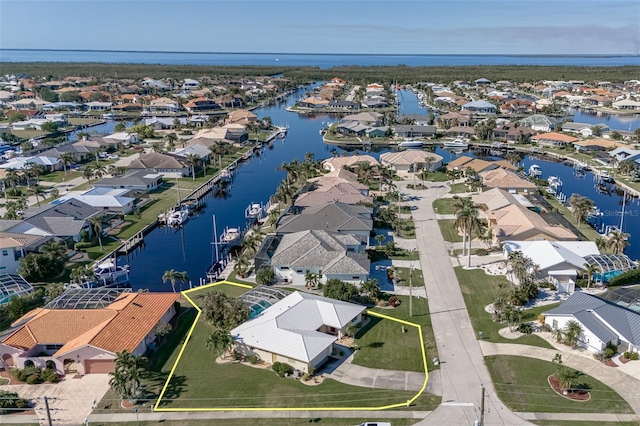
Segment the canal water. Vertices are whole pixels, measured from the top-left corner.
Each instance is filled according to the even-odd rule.
[[[334,147],[323,143],[319,131],[326,122],[335,120],[323,114],[303,115],[288,112],[284,109],[292,104],[310,88],[306,86],[289,97],[287,101],[253,111],[261,118],[269,116],[276,125],[289,124],[289,131],[286,139],[275,141],[271,147],[264,146],[260,156],[255,156],[237,169],[233,181],[224,197],[211,193],[204,200],[206,205],[200,213],[191,217],[184,227],[176,231],[170,228],[157,228],[147,235],[143,247],[128,255],[118,258],[119,264],[129,264],[131,281],[133,289],[146,288],[152,291],[171,291],[170,283],[164,284],[161,278],[165,270],[172,269],[186,271],[194,286],[203,278],[214,257],[213,240],[213,215],[215,219],[218,236],[227,227],[245,226],[244,212],[247,206],[254,202],[266,203],[285,176],[285,172],[277,169],[281,164],[296,159],[302,162],[307,151],[313,153],[316,159],[329,158]],[[564,183],[562,191],[569,197],[573,191],[593,199],[603,213],[601,220],[604,225],[619,225],[622,205],[622,193],[603,194],[596,191],[592,173],[588,173],[582,178],[575,176],[573,168],[559,163],[525,157],[522,163],[526,171],[532,163],[539,164],[543,171],[543,178],[558,176]],[[630,200],[626,204],[624,230],[631,233],[631,245],[625,252],[634,259],[640,258],[640,232],[634,233],[640,214],[640,207],[637,200]],[[401,97],[403,114],[426,114],[426,110],[420,107],[414,93],[402,90]],[[468,153],[456,154],[438,147],[435,151],[448,162],[460,155],[476,155]],[[587,121],[578,111],[575,117],[576,121]],[[389,149],[384,149],[370,153],[376,157]],[[630,125],[638,127],[637,119]],[[612,116],[610,120],[621,120]],[[615,128],[614,124],[606,123]]]

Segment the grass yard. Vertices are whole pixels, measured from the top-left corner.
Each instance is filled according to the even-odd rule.
[[[435,171],[437,172],[429,172],[427,176],[427,181],[436,182],[445,182],[449,180],[449,178],[445,172],[439,171]]]
[[[439,214],[454,214],[454,204],[458,201],[454,198],[441,198],[434,201],[433,204],[434,210]],[[463,198],[469,198],[467,197],[460,197]]]
[[[10,133],[17,137],[21,139],[29,139],[45,135],[49,134],[48,133],[48,132],[40,130],[11,130],[11,132]]]
[[[490,314],[485,311],[485,306],[493,302],[496,292],[496,285],[500,280],[507,285],[511,285],[504,276],[489,276],[481,269],[467,270],[456,266],[455,271],[476,336],[481,330],[484,339],[492,342],[524,344],[554,349],[549,343],[535,335],[526,335],[514,340],[504,338],[497,333],[499,329],[506,327],[505,323],[495,323]],[[535,320],[540,313],[558,306],[558,303],[525,310],[522,322]]]
[[[349,426],[358,425],[371,420],[370,418],[331,418],[327,417],[305,418],[281,418],[274,418],[260,419],[252,418],[230,419],[182,420],[160,420],[156,422],[136,422],[136,426],[148,426],[152,425],[175,426],[198,426],[213,425],[236,426],[293,426],[315,424],[322,426],[326,425],[331,426]],[[416,424],[419,420],[413,419],[394,418],[388,420],[395,426],[408,426]],[[132,422],[91,422],[91,426],[131,426]]]
[[[269,369],[261,369],[235,364],[216,364],[212,353],[205,346],[206,337],[215,329],[201,318],[196,326],[162,400],[161,406],[173,408],[222,407],[275,407],[366,406],[374,407],[404,401],[414,396],[416,392],[374,389],[345,385],[329,379],[316,386],[309,386],[289,378],[281,378]],[[223,291],[236,297],[247,290],[228,285],[220,285],[202,292],[194,292],[189,295],[197,303],[209,291]],[[411,409],[426,410],[434,409],[440,403],[440,398],[426,393],[416,400]],[[168,357],[161,371],[168,371],[171,367],[172,355]],[[428,319],[428,312],[423,315]]]
[[[462,242],[463,240],[462,235],[459,234],[457,229],[454,228],[455,220],[451,219],[446,219],[444,220],[438,220],[438,224],[440,228],[442,236],[445,241],[452,242]]]
[[[582,240],[595,241],[599,236],[598,232],[592,228],[587,224],[583,223],[578,226],[578,223],[570,209],[568,208],[553,197],[545,197],[545,199],[573,225],[575,226],[578,231],[583,235],[580,236]]]
[[[75,117],[71,117],[67,119],[68,123],[75,126],[88,125],[97,124],[103,121],[104,120],[93,118]]]
[[[403,267],[394,267],[395,273],[399,278],[403,280],[403,285],[409,287],[409,268]],[[420,287],[424,286],[424,280],[423,275],[421,269],[416,269],[414,268],[413,272],[412,283],[412,287]]]
[[[309,386],[290,378],[281,378],[269,369],[260,369],[237,364],[217,364],[214,360],[214,356],[205,346],[206,337],[215,329],[203,320],[199,320],[170,382],[160,406],[172,408],[223,407],[333,407],[368,406],[375,407],[405,401],[414,396],[416,392],[381,390],[345,385],[329,379],[316,386]],[[416,400],[412,409],[434,409],[440,399],[432,395],[425,395]]]
[[[369,323],[356,333],[356,344],[359,348],[354,357],[353,363],[367,367],[411,371],[424,371],[418,333],[414,327],[405,327],[408,331],[402,334],[402,325],[399,323],[371,316]],[[427,365],[429,371],[439,368],[432,363],[433,358],[438,355],[429,314],[427,299],[413,298],[413,316],[409,316],[409,296],[398,296],[402,302],[400,306],[392,309],[382,308],[374,308],[372,311],[400,319],[416,323],[421,325],[427,353]]]
[[[451,185],[451,190],[450,192],[454,194],[464,193],[468,193],[469,189],[468,184],[464,182],[459,182],[461,183],[456,183]]]
[[[398,222],[397,235],[402,238],[409,239],[415,239],[416,237],[415,230],[415,226],[414,222],[410,219],[399,219]]]
[[[0,386],[3,385],[5,385],[9,383],[9,379],[1,378],[0,379]]]
[[[579,383],[590,387],[591,399],[585,402],[572,401],[555,393],[547,381],[547,377],[556,371],[555,366],[552,362],[523,357],[511,356],[490,356],[485,358],[485,362],[488,368],[500,399],[506,405],[515,411],[532,412],[590,413],[595,412],[618,413],[633,413],[631,407],[613,390],[599,381],[587,375],[583,375],[578,379]]]
[[[48,182],[60,183],[64,181],[68,181],[82,176],[82,172],[76,171],[67,170],[66,177],[64,171],[58,171],[45,174],[41,175],[40,178],[41,181]]]

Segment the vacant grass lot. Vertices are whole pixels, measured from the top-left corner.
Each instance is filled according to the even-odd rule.
[[[462,242],[463,240],[462,235],[459,234],[457,229],[454,226],[455,220],[451,219],[447,219],[443,220],[438,220],[438,224],[439,226],[444,240],[450,242]]]
[[[504,276],[489,276],[481,269],[466,270],[458,266],[455,271],[476,336],[481,330],[484,339],[492,342],[525,344],[554,349],[549,343],[535,335],[526,335],[514,340],[504,338],[498,334],[498,330],[507,326],[505,323],[495,323],[490,314],[485,311],[485,306],[493,302],[497,289],[497,283],[501,281],[507,285],[511,285]],[[523,322],[535,320],[540,313],[558,306],[558,303],[525,310],[524,313]]]
[[[292,379],[279,377],[272,371],[234,364],[217,364],[212,353],[205,346],[206,337],[215,329],[201,318],[197,324],[165,393],[160,406],[171,408],[222,407],[334,407],[367,406],[373,407],[386,405],[407,400],[414,396],[416,392],[397,391],[363,388],[347,385],[328,379],[318,386],[309,386]],[[440,403],[440,398],[426,393],[416,400],[412,409],[428,410],[434,408]],[[232,286],[222,285],[204,291],[224,291],[234,296],[246,291]],[[193,291],[190,295],[196,303],[204,296]],[[165,363],[163,370],[169,369],[172,365]]]
[[[172,426],[200,426],[211,425],[238,426],[293,426],[314,424],[321,426],[349,426],[358,425],[371,420],[370,418],[340,418],[318,417],[316,418],[282,418],[260,419],[249,418],[239,419],[221,419],[217,420],[213,419],[201,420],[160,420],[156,422],[136,422],[136,426],[149,426],[153,425]],[[395,419],[389,419],[394,426],[408,426],[416,424],[417,420],[413,419]],[[92,422],[91,426],[132,426],[131,422],[126,423],[122,422]]]
[[[633,413],[631,407],[613,390],[599,381],[587,375],[579,377],[579,383],[588,386],[591,397],[590,401],[582,402],[572,401],[555,393],[547,381],[547,377],[556,371],[555,366],[552,362],[523,357],[511,356],[488,356],[485,360],[500,399],[506,405],[515,411],[534,412],[590,413],[595,412],[620,413]]]
[[[41,181],[50,182],[60,183],[64,181],[68,181],[82,176],[82,172],[76,171],[67,170],[66,177],[64,171],[58,171],[45,174],[41,175],[40,178]]]
[[[638,422],[633,421],[617,422],[610,422],[608,421],[602,422],[582,421],[550,420],[537,420],[532,423],[542,426],[593,426],[597,424],[597,426],[638,426]]]
[[[406,333],[402,333],[402,324],[395,322],[370,316],[371,321],[356,334],[356,344],[360,349],[356,351],[353,363],[367,367],[411,371],[424,371],[418,332],[416,328],[405,326]],[[372,311],[421,325],[427,353],[428,370],[439,368],[432,364],[433,357],[438,355],[426,299],[414,298],[413,303],[413,316],[409,316],[409,296],[398,296],[402,302],[400,306],[390,309],[374,308]]]

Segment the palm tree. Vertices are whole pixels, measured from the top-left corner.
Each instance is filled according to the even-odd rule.
[[[552,336],[555,338],[558,343],[563,341],[564,337],[564,333],[563,329],[557,328],[556,328],[552,330]]]
[[[250,262],[249,259],[244,256],[242,256],[238,258],[236,263],[234,267],[234,272],[236,272],[241,278],[245,278],[250,266]]]
[[[309,271],[308,270],[305,274],[305,282],[306,288],[315,288],[320,284],[322,276],[320,274]]]
[[[146,369],[147,359],[140,355],[134,355],[126,350],[123,351],[116,353],[117,357],[115,361],[115,371],[108,374],[112,377],[109,382],[111,388],[123,399],[134,399],[144,396],[144,389],[140,381],[146,376]]]
[[[568,320],[563,329],[564,335],[564,339],[565,343],[571,346],[575,346],[577,343],[582,332],[582,327],[578,321],[574,320]]]
[[[36,184],[34,185],[30,185],[27,190],[27,194],[35,196],[37,203],[38,207],[40,207],[40,203],[39,198],[41,195],[44,200],[45,189],[41,186]]]
[[[57,199],[59,196],[59,190],[56,188],[52,188],[50,191],[50,197]]]
[[[261,234],[253,232],[247,235],[246,235],[242,243],[242,247],[243,251],[249,255],[253,255],[256,253],[260,246],[262,239]]]
[[[169,151],[173,151],[173,150],[178,139],[177,135],[173,132],[167,134],[164,138],[167,144],[168,148]]]
[[[378,299],[381,293],[380,287],[376,279],[370,279],[363,282],[360,287],[360,292],[363,294],[367,294],[370,299],[374,300],[374,301]]]
[[[357,325],[350,323],[346,328],[346,332],[347,336],[354,338],[355,338],[355,334],[357,333],[358,329]]]
[[[385,241],[386,237],[384,234],[376,234],[374,238],[378,244],[378,246],[381,246],[384,241]]]
[[[191,168],[192,180],[195,180],[196,175],[195,174],[195,167],[199,165],[202,161],[202,159],[196,155],[194,154],[188,154],[185,160],[185,161],[190,168]]]
[[[269,211],[268,216],[268,222],[270,225],[274,225],[278,219],[281,213],[281,210],[277,208]]]
[[[227,330],[217,329],[207,337],[206,343],[206,347],[212,351],[213,351],[216,356],[222,356],[223,360],[226,356],[226,352],[232,348],[234,343],[234,342],[232,337]]]
[[[89,219],[90,225],[91,223],[92,228],[98,239],[101,251],[103,250],[102,241],[101,242],[103,224],[105,223],[105,219],[104,216],[100,215],[101,216],[94,216],[90,218]]]
[[[181,279],[180,278],[179,272],[173,269],[169,270],[166,270],[163,275],[162,278],[163,283],[165,283],[168,281],[171,283],[174,294],[176,291],[175,285],[177,280]]]
[[[600,268],[598,266],[587,263],[584,263],[584,271],[587,275],[588,279],[587,288],[591,288],[590,287],[593,277],[593,275],[598,272],[600,272]]]
[[[64,170],[64,174],[66,177],[67,173],[67,166],[74,164],[76,160],[74,154],[70,152],[65,152],[67,153],[62,153],[60,156],[61,162],[62,160]]]
[[[590,211],[592,210],[595,205],[593,201],[586,197],[584,197],[579,194],[574,193],[570,196],[569,201],[571,205],[571,210],[575,218],[578,223],[578,228],[580,228],[581,223],[585,220]]]
[[[83,171],[83,177],[88,180],[89,184],[90,183],[92,178],[94,177],[93,168],[91,165],[86,165]]]
[[[454,212],[457,216],[454,225],[455,229],[463,231],[463,250],[462,255],[464,256],[466,252],[466,220],[462,214],[460,213],[468,207],[473,206],[473,201],[469,198],[459,198],[459,196],[453,204],[453,208]],[[460,219],[457,217],[460,216]]]
[[[102,164],[97,164],[93,169],[93,177],[100,179],[107,174],[107,171],[104,165]]]
[[[188,283],[190,279],[187,272],[186,271],[176,272],[177,279],[180,281],[180,291],[182,291],[182,288],[183,284]]]
[[[62,241],[58,242],[52,240],[40,246],[39,250],[51,259],[56,259],[62,257],[66,252],[67,248],[66,244]]]
[[[630,160],[624,160],[619,163],[618,168],[617,168],[619,173],[629,176],[630,175],[636,170],[636,166],[634,162]],[[614,158],[616,157],[611,157]]]
[[[578,379],[581,374],[579,371],[559,365],[556,372],[554,376],[558,381],[562,389],[571,392],[578,384]]]
[[[618,230],[614,230],[609,232],[607,242],[608,247],[614,254],[618,254],[623,253],[625,248],[630,245],[629,240],[630,234],[622,232]]]

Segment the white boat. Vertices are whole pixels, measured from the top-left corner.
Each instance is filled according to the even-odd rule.
[[[459,137],[458,137],[451,141],[444,141],[443,144],[445,148],[467,148],[469,145],[469,143],[465,142],[463,138]]]
[[[547,180],[550,186],[559,187],[557,186],[562,186],[562,181],[556,176],[549,176]]]
[[[248,219],[259,219],[262,214],[263,210],[263,208],[261,204],[257,203],[252,203],[246,208],[245,213],[245,217]]]
[[[230,171],[226,169],[224,169],[220,171],[219,176],[220,180],[225,181],[230,181],[232,176]]]
[[[185,209],[183,210],[179,210],[172,213],[167,220],[167,224],[173,226],[180,226],[184,224],[188,219],[189,215],[188,211]]]
[[[68,289],[70,288],[77,289],[86,289],[103,288],[123,286],[129,284],[129,265],[117,266],[115,262],[110,260],[107,260],[94,266],[92,276],[83,276],[79,283],[75,282],[66,284],[63,286]]]
[[[398,147],[404,148],[417,147],[422,147],[424,142],[420,141],[414,140],[411,138],[405,138],[403,141],[398,144]]]
[[[545,189],[547,193],[551,194],[552,195],[556,195],[557,192],[555,188],[551,186],[547,186]]]
[[[103,119],[112,120],[116,118],[116,115],[112,113],[104,113],[102,116]]]
[[[223,244],[231,244],[238,241],[241,237],[241,233],[239,228],[231,228],[227,227],[220,237],[220,243]]]
[[[542,175],[542,171],[540,167],[536,164],[533,164],[529,169],[529,176],[530,176],[538,178]]]

